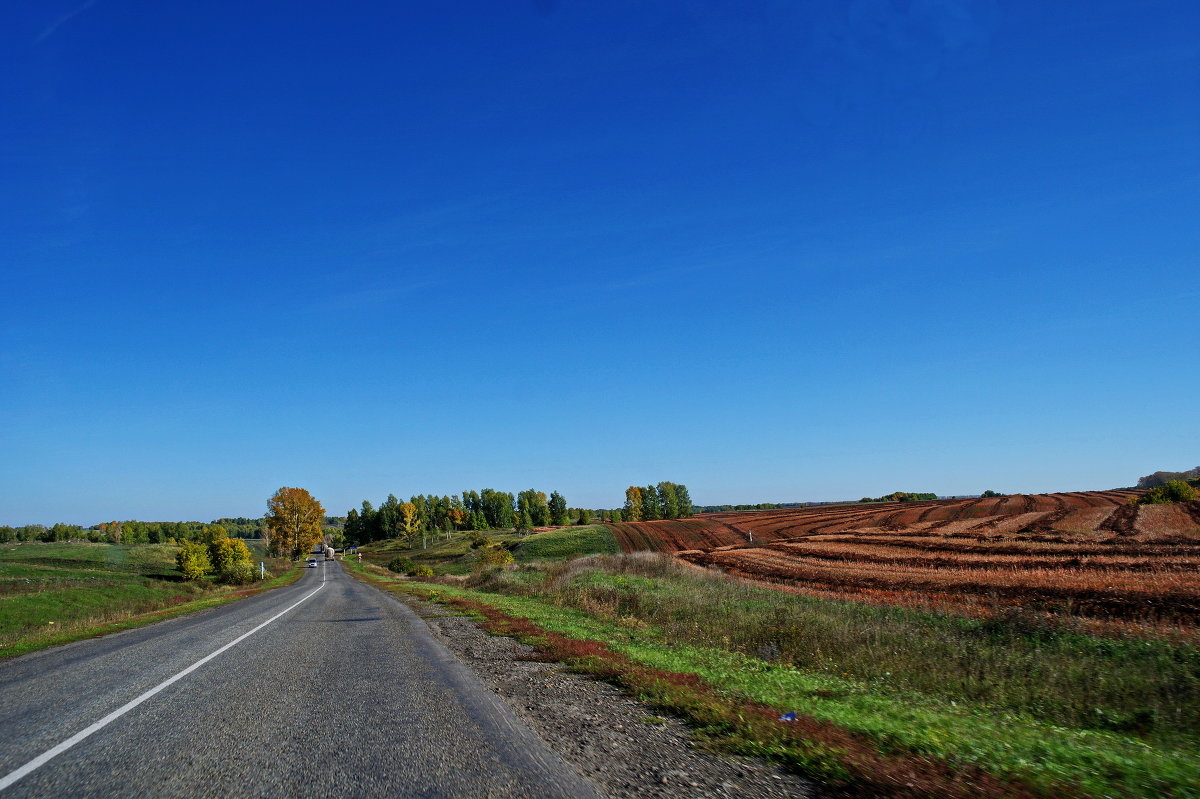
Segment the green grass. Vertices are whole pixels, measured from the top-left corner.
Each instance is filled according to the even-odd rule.
[[[611,618],[633,619],[655,627],[665,641],[713,646],[772,663],[914,691],[952,701],[967,702],[1023,714],[1065,727],[1133,733],[1162,744],[1196,745],[1200,724],[1200,651],[1194,646],[1138,638],[1114,639],[1086,635],[1066,625],[1052,625],[1042,616],[1018,613],[987,620],[791,595],[676,566],[652,567],[652,577],[628,572],[646,567],[636,559],[619,559],[595,568],[569,567],[540,574],[500,572],[492,577],[494,591],[537,595]]]
[[[600,525],[592,525],[565,528],[529,535],[520,539],[519,544],[513,551],[514,557],[518,563],[562,561],[592,554],[616,554],[620,552],[619,545],[607,528]]]
[[[471,599],[570,638],[598,641],[633,662],[653,669],[696,676],[723,695],[828,722],[871,741],[879,751],[937,758],[955,768],[971,767],[1032,786],[1048,795],[1067,788],[1098,797],[1200,797],[1200,767],[1194,719],[1197,705],[1197,651],[1163,642],[1101,640],[1068,630],[1044,629],[1025,621],[997,624],[788,595],[686,570],[663,559],[625,556],[490,573],[461,584],[402,584],[401,590],[438,592],[441,598]],[[816,762],[813,755],[772,749],[776,757],[801,764]],[[761,751],[752,739],[734,735],[734,749]],[[1138,702],[1155,711],[1137,721]],[[1101,713],[1077,713],[1089,703]]]
[[[173,561],[178,547],[168,544],[123,545],[65,542],[0,545],[0,659],[53,645],[150,622],[172,615],[218,604],[244,594],[245,590],[210,582],[190,583],[180,580]],[[254,588],[267,588],[295,579],[295,575],[285,573]],[[272,571],[282,570],[282,565],[272,563]]]

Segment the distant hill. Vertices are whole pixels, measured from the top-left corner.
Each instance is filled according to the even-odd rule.
[[[1200,478],[1200,465],[1189,470],[1181,472],[1157,471],[1149,475],[1138,478],[1137,487],[1147,489],[1164,485],[1169,481],[1173,480],[1188,481],[1194,481]]]

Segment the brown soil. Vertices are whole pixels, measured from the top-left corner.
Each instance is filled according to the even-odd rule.
[[[701,515],[687,520],[629,523],[611,526],[625,551],[650,550],[671,553],[690,564],[721,569],[735,575],[815,593],[876,600],[890,596],[900,603],[971,609],[1025,605],[1052,612],[1063,612],[1092,621],[1200,628],[1200,501],[1168,506],[1142,506],[1127,504],[1139,491],[1109,491],[1048,494],[907,503],[877,503]]]

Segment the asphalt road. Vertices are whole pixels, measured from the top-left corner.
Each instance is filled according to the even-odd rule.
[[[337,562],[307,570],[298,583],[213,609],[133,630],[39,652],[0,664],[0,798],[87,796],[218,797],[330,796],[497,797],[595,797],[596,789],[562,761],[430,635],[424,622],[399,601],[346,575]],[[45,754],[249,632],[245,637],[48,760]],[[22,776],[21,768],[41,762]]]

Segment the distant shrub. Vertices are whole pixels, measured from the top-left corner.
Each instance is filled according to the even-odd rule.
[[[389,562],[387,568],[391,571],[398,573],[405,574],[409,573],[417,566],[410,558],[403,556],[398,556]]]
[[[1151,489],[1137,500],[1137,504],[1166,504],[1193,501],[1197,499],[1197,490],[1183,480],[1171,480],[1162,485]]]
[[[233,585],[244,585],[255,581],[259,576],[259,572],[250,561],[237,561],[230,565],[222,572],[221,577],[223,582]]]
[[[503,566],[515,563],[515,558],[510,550],[503,548],[488,548],[479,550],[478,554],[473,567],[474,571],[482,571],[490,568]]]
[[[428,578],[434,576],[434,571],[430,566],[422,564],[417,566],[410,572],[411,576],[419,578]]]
[[[468,534],[470,541],[470,545],[472,549],[479,549],[489,547],[493,544],[492,540],[480,532],[476,531],[470,531]]]

